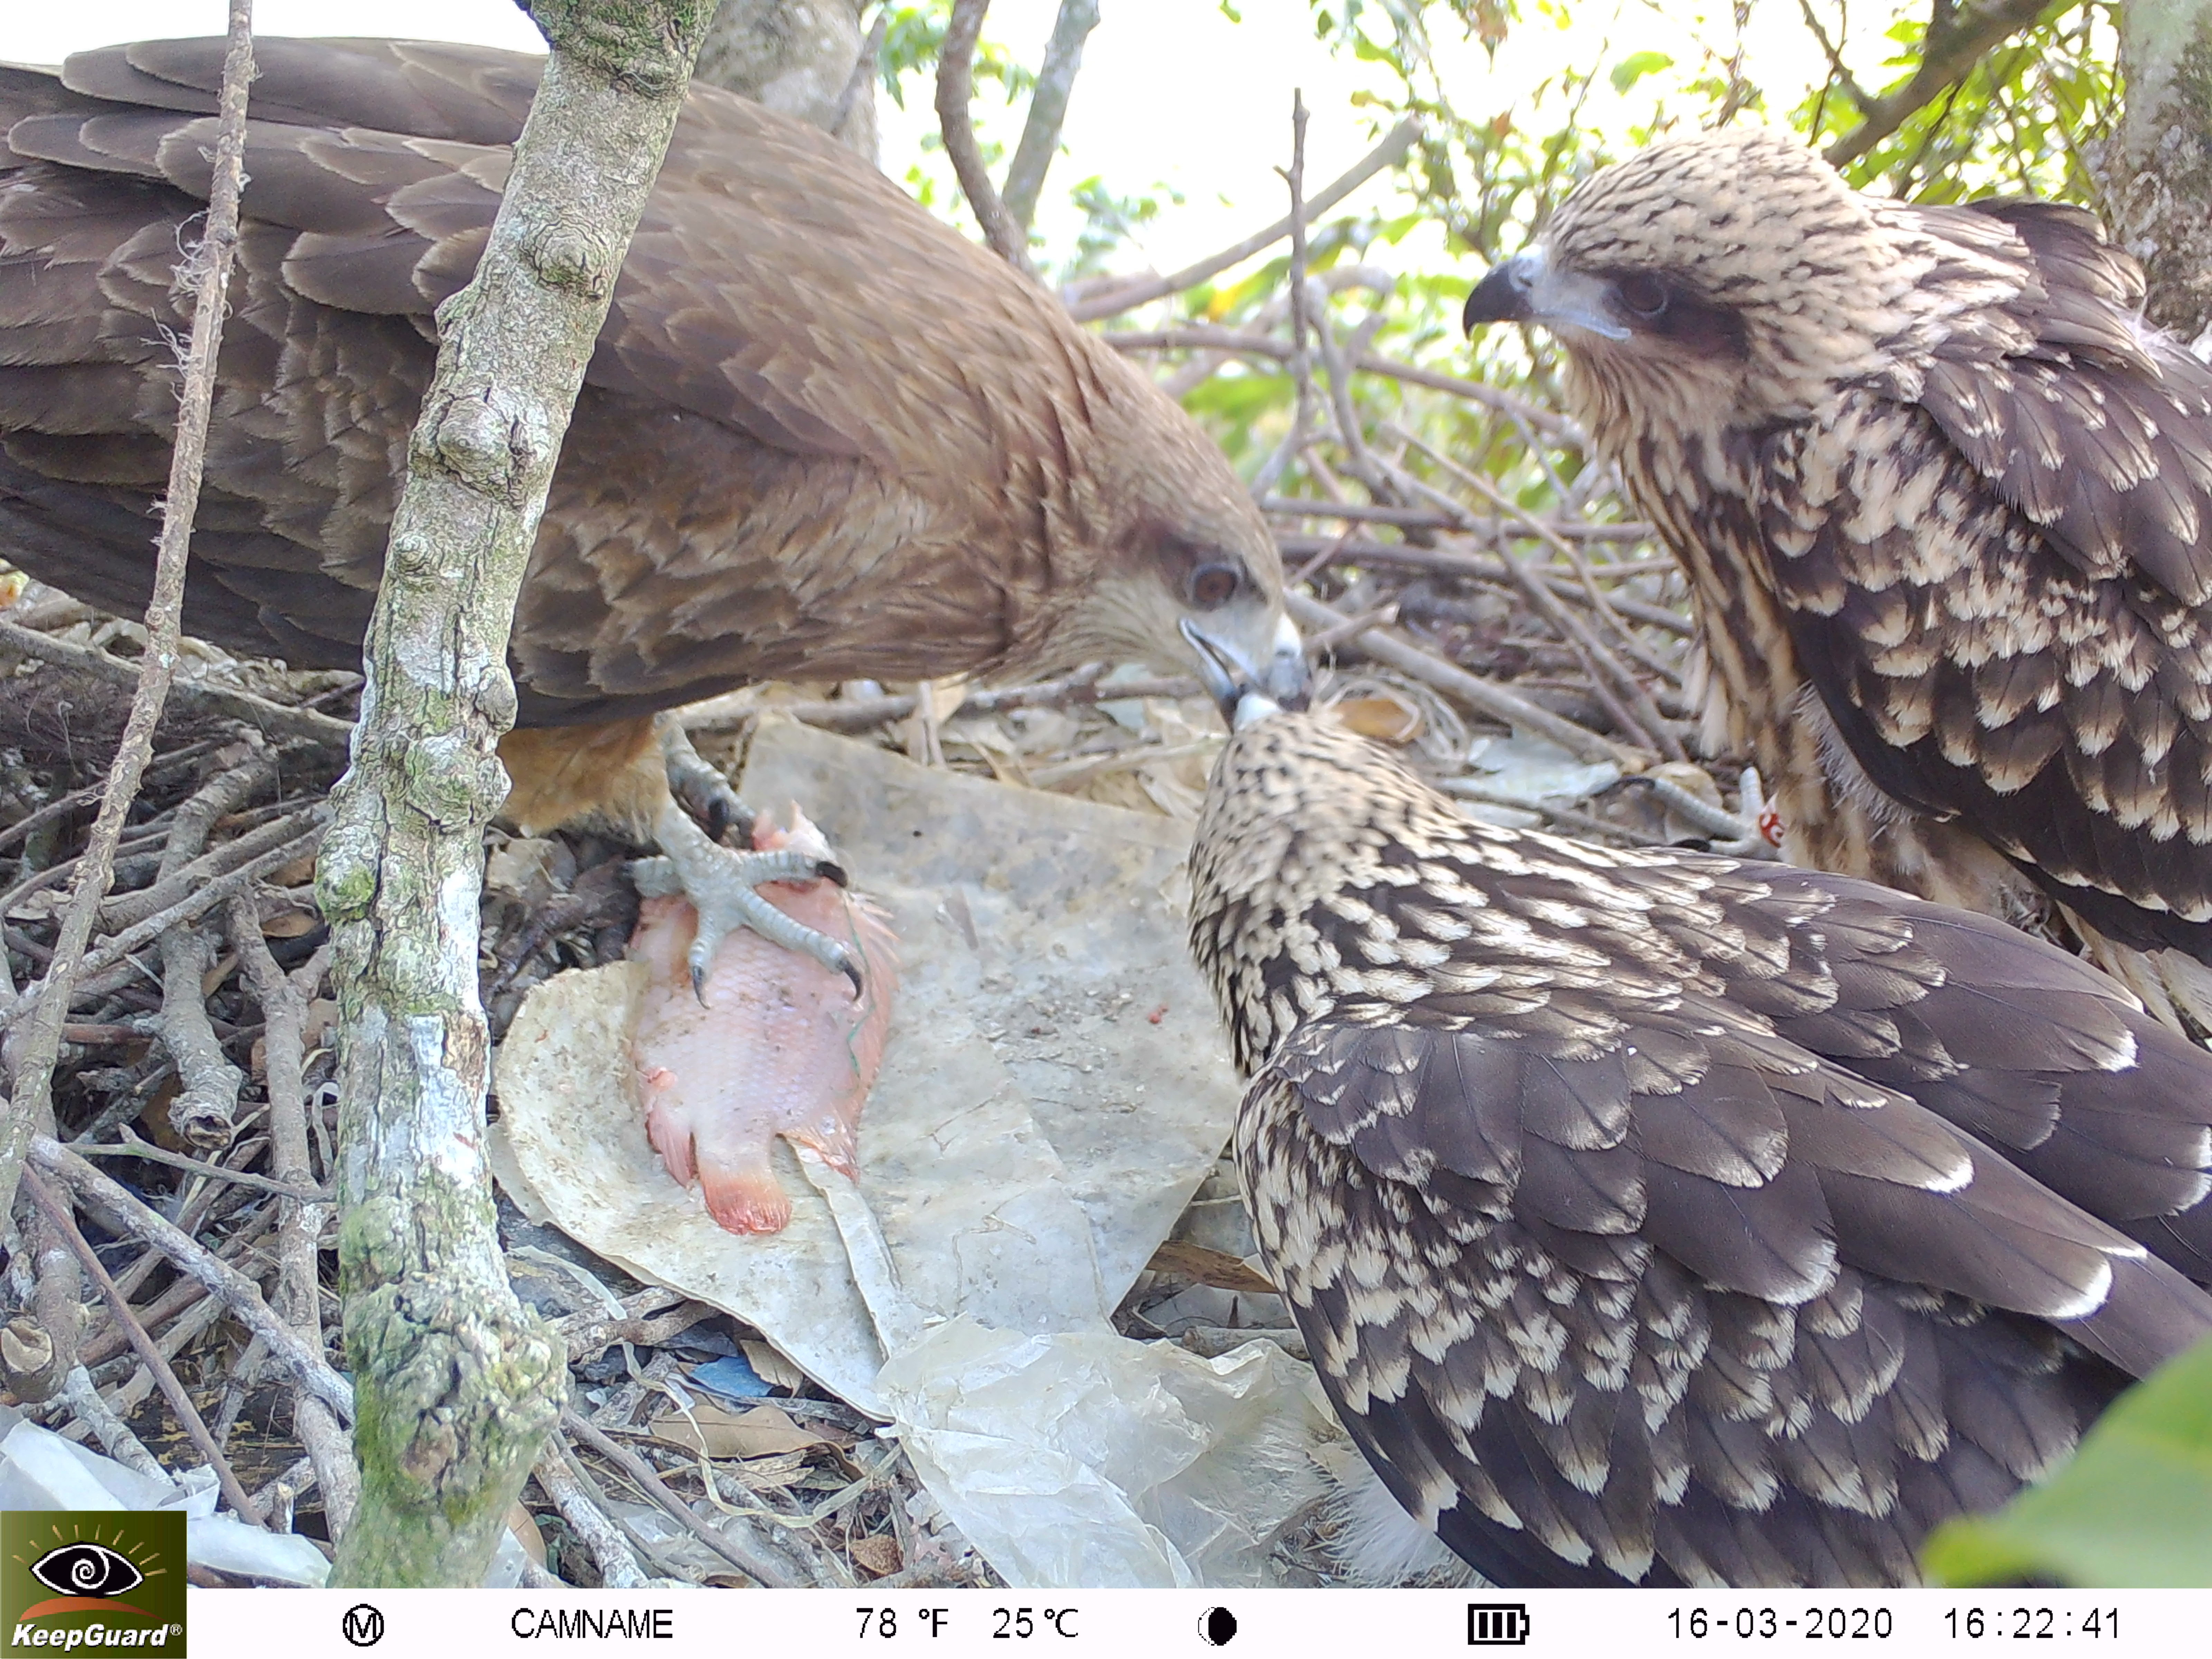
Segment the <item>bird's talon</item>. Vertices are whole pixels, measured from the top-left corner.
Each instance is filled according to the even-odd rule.
[[[832,860],[825,860],[819,862],[816,867],[816,873],[818,878],[828,879],[841,889],[850,888],[850,879],[847,872],[842,865]]]

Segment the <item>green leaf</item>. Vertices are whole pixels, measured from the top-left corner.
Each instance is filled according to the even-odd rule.
[[[1960,1586],[2042,1582],[2096,1588],[2212,1586],[2212,1340],[2172,1360],[2118,1399],[2085,1437],[2074,1460],[2045,1485],[2026,1491],[1996,1515],[1956,1519],[1936,1529],[1923,1548],[1923,1565],[1930,1583]]]
[[[1672,66],[1675,60],[1667,53],[1650,50],[1634,52],[1614,65],[1609,78],[1615,92],[1626,93],[1638,81],[1650,74]]]

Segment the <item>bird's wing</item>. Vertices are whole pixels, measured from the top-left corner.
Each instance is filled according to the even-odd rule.
[[[695,86],[625,264],[588,382],[726,422],[761,442],[802,453],[891,459],[904,422],[958,420],[965,382],[1035,349],[1023,325],[1048,299],[983,251],[941,233],[895,185],[825,136],[711,88]],[[254,220],[296,233],[283,257],[284,276],[301,296],[340,311],[423,319],[474,273],[543,60],[487,49],[399,40],[307,41],[258,40],[247,151],[247,212]],[[15,128],[12,148],[82,168],[161,179],[196,199],[205,199],[222,41],[152,41],[78,54],[64,68],[67,84],[91,100],[143,106],[85,117],[67,108]],[[948,295],[945,331],[958,337],[957,353],[896,334],[918,280]],[[835,327],[824,324],[823,291],[838,294]]]
[[[1877,788],[1922,811],[1955,819],[2005,853],[2100,929],[2129,943],[2212,949],[2212,608],[2185,601],[2164,584],[2178,572],[2127,562],[2105,574],[2075,540],[2097,504],[2132,503],[2110,535],[2140,520],[2148,486],[2125,496],[2084,484],[2045,527],[2008,496],[2033,470],[2015,461],[2002,478],[1989,477],[1929,409],[1866,388],[1849,392],[1824,425],[1791,428],[1768,439],[1761,453],[1760,524],[1799,659],[1854,758]],[[2095,472],[2080,407],[2087,382],[2058,377],[2067,398],[2039,410],[2038,437],[2080,459],[2063,476]],[[2212,546],[2212,502],[2197,527],[2198,551]],[[2018,422],[2039,398],[2016,397],[2005,420]]]
[[[2042,533],[2047,546],[2082,574],[2096,578],[2135,572],[2192,608],[2212,601],[2212,369],[2172,339],[2142,325],[2143,280],[2139,264],[2109,241],[2094,215],[2067,204],[2021,200],[1916,211],[1936,229],[1964,216],[2000,221],[2021,240],[2032,275],[2009,302],[1960,318],[1936,350],[1916,398],[1978,477]]]
[[[991,515],[1013,445],[986,419],[1024,420],[1014,399],[979,394],[1002,379],[1056,396],[1055,364],[1038,359],[1042,294],[935,224],[891,185],[823,137],[708,88],[696,89],[623,274],[554,485],[514,641],[527,722],[614,718],[776,673],[902,675],[988,662],[1007,649],[1007,591],[1044,573],[963,556],[1016,539]],[[456,46],[262,40],[249,129],[246,215],[185,621],[198,634],[304,663],[356,662],[410,431],[432,365],[433,309],[474,271],[540,66],[538,60]],[[167,41],[106,49],[71,58],[65,78],[0,69],[0,106],[21,189],[0,200],[0,514],[16,546],[84,597],[123,611],[143,606],[149,514],[164,483],[173,406],[169,339],[183,331],[170,275],[207,187],[221,41]],[[932,582],[884,583],[875,567],[891,558],[933,570]],[[939,295],[946,314],[917,334],[919,294]]]
[[[1550,876],[1534,858],[1511,880],[1486,872],[1490,915],[1436,906],[1433,884],[1360,893],[1361,933],[1335,935],[1340,987],[1382,975],[1283,1040],[1254,1080],[1240,1155],[1261,1235],[1323,1376],[1402,1498],[1479,1565],[1528,1582],[1644,1578],[1654,1559],[1686,1578],[1734,1583],[1899,1582],[1924,1531],[1947,1513],[1988,1507],[2064,1456],[2116,1383],[2059,1331],[2136,1375],[2212,1328],[2212,1297],[1910,1092],[1939,1073],[1954,1115],[2021,1091],[2099,1150],[2129,1149],[2112,1061],[2143,1023],[2084,971],[2077,981],[2022,938],[2017,961],[1979,927],[1881,928],[1859,884],[1749,872],[1696,891],[1669,863],[1607,867],[1601,882]],[[1501,968],[1499,942],[1548,967]],[[2044,1148],[2057,1138],[2016,1123],[1997,1127]],[[1909,1082],[1875,1081],[1885,1057]],[[1988,1021],[1986,1048],[1963,1028]],[[2136,1075],[2146,1091],[2178,1079]]]
[[[2136,1237],[2193,1279],[2212,1285],[2212,1102],[2201,1087],[2202,1053],[2147,1015],[2109,976],[1991,918],[1919,901],[1853,878],[1770,866],[1747,876],[1760,895],[1754,913],[1770,920],[1769,947],[1711,963],[1734,1006],[1765,1017],[1780,1036],[1913,1099],[1995,1151],[2051,1191]]]

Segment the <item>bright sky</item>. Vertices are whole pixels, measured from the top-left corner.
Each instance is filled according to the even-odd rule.
[[[1241,0],[1242,24],[1227,20],[1212,0],[1103,0],[1101,24],[1090,37],[1039,225],[1055,249],[1064,246],[1080,219],[1066,203],[1066,186],[1097,174],[1119,195],[1170,185],[1187,198],[1147,232],[1142,254],[1164,270],[1191,262],[1281,214],[1285,191],[1275,169],[1288,159],[1291,89],[1303,88],[1309,110],[1308,179],[1314,189],[1347,169],[1372,143],[1376,119],[1352,101],[1364,88],[1382,84],[1380,69],[1337,59],[1314,37],[1308,0]],[[1641,49],[1672,52],[1687,74],[1698,69],[1692,34],[1705,5],[1672,0],[1591,0],[1571,9],[1535,0],[1493,68],[1477,46],[1446,39],[1435,43],[1462,111],[1480,115],[1512,108],[1533,84],[1569,63],[1601,68]],[[256,30],[269,34],[374,34],[471,41],[520,50],[542,50],[536,30],[509,0],[256,0]],[[53,64],[75,50],[137,39],[222,32],[222,0],[78,0],[66,6],[7,0],[0,7],[0,60]],[[1750,53],[1777,112],[1790,106],[1820,67],[1793,5],[1751,7]],[[1037,65],[1059,0],[994,0],[986,31],[1025,64]],[[927,88],[910,89],[905,112],[881,99],[885,170],[902,177],[934,120]],[[1012,152],[1022,111],[1008,111],[988,87],[975,103],[979,125]],[[1593,122],[1623,119],[1626,106],[1601,82],[1586,115]],[[1387,185],[1378,180],[1350,205],[1380,198]],[[1710,11],[1725,21],[1727,0],[1711,0]]]

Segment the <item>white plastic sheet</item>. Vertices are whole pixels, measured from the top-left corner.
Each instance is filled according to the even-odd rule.
[[[0,1510],[183,1510],[187,1516],[187,1562],[271,1583],[319,1587],[328,1578],[329,1564],[313,1541],[295,1534],[275,1533],[215,1513],[218,1492],[212,1472],[195,1469],[181,1484],[157,1480],[42,1427],[6,1407],[0,1407],[0,1422],[9,1425],[0,1443]]]
[[[494,1166],[521,1207],[636,1275],[717,1305],[753,1325],[829,1389],[894,1425],[936,1498],[1009,1582],[1039,1585],[1259,1583],[1273,1532],[1319,1490],[1319,1473],[1302,1449],[1327,1419],[1310,1371],[1269,1345],[1206,1361],[1167,1345],[1127,1342],[1105,1323],[1215,1162],[1239,1096],[1210,1001],[1185,945],[1188,824],[921,768],[870,746],[775,721],[757,735],[739,793],[763,807],[796,799],[823,827],[861,886],[894,916],[903,981],[882,1073],[861,1121],[857,1186],[776,1148],[794,1218],[781,1235],[740,1238],[715,1227],[696,1194],[677,1188],[645,1141],[625,1033],[638,978],[629,964],[556,977],[526,1000],[499,1054]]]

